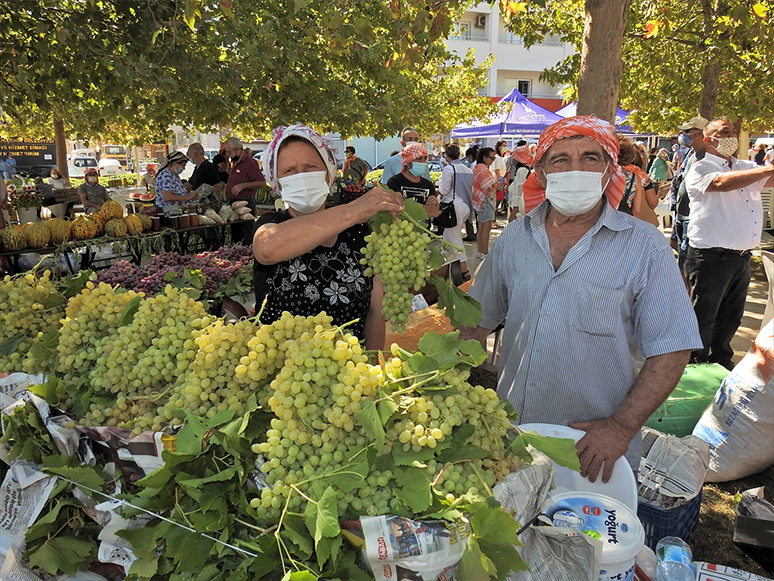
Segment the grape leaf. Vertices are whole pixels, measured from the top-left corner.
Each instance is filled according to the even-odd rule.
[[[402,213],[404,213],[420,223],[429,220],[427,213],[422,205],[411,199],[404,199],[404,209]]]
[[[286,515],[283,521],[284,527],[280,533],[293,543],[301,556],[306,559],[310,558],[313,552],[314,548],[313,542],[308,533],[303,521],[300,517],[293,515]],[[318,556],[321,554],[318,549]]]
[[[158,568],[158,559],[156,559],[149,561],[142,559],[136,559],[132,564],[129,570],[128,576],[135,576],[139,578],[151,579],[157,572]]]
[[[177,562],[176,572],[180,573],[189,572],[198,572],[203,567],[209,556],[215,542],[211,539],[194,532],[184,531],[186,535],[182,542],[180,550],[174,554]]]
[[[338,535],[332,538],[328,537],[323,537],[317,545],[316,549],[316,553],[318,565],[321,569],[328,559],[335,563],[336,558],[340,551],[342,544],[342,535]]]
[[[28,530],[25,537],[28,544],[29,543],[48,534],[56,532],[60,525],[56,522],[60,511],[66,504],[62,502],[57,502],[52,509],[37,520]]]
[[[479,342],[475,340],[458,340],[459,330],[441,335],[433,332],[427,333],[420,339],[419,344],[420,351],[426,355],[434,358],[438,361],[440,370],[450,368],[448,364],[461,362],[473,366],[478,366],[486,360],[487,354]]]
[[[236,468],[232,466],[210,476],[199,478],[176,478],[176,481],[182,486],[198,488],[205,484],[215,482],[222,482],[230,480],[236,475]]]
[[[79,565],[86,559],[91,559],[91,553],[96,551],[96,543],[92,541],[84,541],[68,536],[58,536],[47,541],[35,550],[26,555],[30,564],[34,567],[40,567],[51,575],[61,572],[72,576],[79,569]]]
[[[395,469],[394,476],[398,487],[393,490],[396,497],[401,501],[416,514],[421,513],[427,509],[432,503],[433,498],[431,488],[431,483],[426,470],[412,467],[401,467]]]
[[[542,436],[532,431],[523,431],[516,439],[516,441],[521,440],[525,444],[531,445],[536,449],[542,452],[557,464],[573,470],[580,471],[580,464],[576,449],[574,440],[567,438],[558,438],[546,436]]]
[[[490,456],[490,453],[475,445],[464,445],[460,446],[452,446],[437,456],[437,461],[441,463],[452,463],[465,460],[486,458]]]
[[[175,454],[180,455],[193,454],[197,455],[201,453],[203,449],[203,437],[210,430],[232,420],[234,412],[230,410],[221,410],[212,419],[203,419],[191,414],[186,414],[186,421],[183,427],[177,434]]]
[[[126,306],[118,322],[117,326],[120,327],[128,324],[132,322],[135,315],[139,308],[142,300],[142,296],[135,296]]]
[[[383,425],[392,417],[399,408],[397,404],[392,397],[384,397],[384,399],[381,399],[377,405],[380,419]]]
[[[497,572],[493,562],[483,553],[475,537],[471,536],[467,538],[467,544],[459,565],[457,576],[461,579],[468,581],[488,581],[492,578],[497,577]]]
[[[481,550],[493,563],[499,576],[503,577],[509,572],[528,570],[527,565],[515,547],[523,545],[518,538],[519,524],[511,515],[505,512],[499,504],[489,506],[483,503],[478,503],[471,506],[470,523]]]
[[[430,271],[434,271],[438,269],[445,264],[446,258],[439,247],[435,244],[430,244],[427,249],[428,249],[428,268]]]
[[[157,546],[157,539],[161,537],[171,524],[163,522],[156,526],[145,526],[133,529],[125,529],[117,531],[116,535],[126,540],[131,544],[133,551],[138,558],[150,561],[153,559]]]
[[[360,486],[365,480],[369,472],[369,467],[367,457],[363,449],[351,455],[343,466],[327,476],[322,480],[327,484],[334,486],[343,491],[348,492]]]
[[[48,381],[41,384],[28,386],[29,391],[39,396],[51,405],[55,406],[66,396],[66,388],[63,382],[58,379],[57,377],[52,375],[53,376],[49,376]]]
[[[384,224],[388,225],[392,222],[392,218],[390,214],[385,211],[381,211],[374,215],[369,221],[370,227],[373,232],[380,232],[381,225]]]
[[[45,466],[45,462],[41,468],[44,472],[54,474],[63,477],[79,486],[85,487],[102,491],[104,490],[105,481],[95,468],[87,466],[71,467],[67,466],[57,467]],[[88,495],[92,494],[88,489],[83,489]]]
[[[18,346],[25,336],[22,332],[9,339],[1,344],[0,345],[0,356],[8,357],[15,353]]]
[[[357,420],[363,428],[365,435],[371,438],[377,445],[379,449],[383,448],[385,441],[385,433],[381,417],[377,408],[377,404],[372,400],[366,399],[361,409],[356,415]]]
[[[338,522],[338,515],[336,493],[332,487],[328,486],[320,497],[318,501],[314,502],[308,502],[304,513],[306,525],[315,542],[315,548],[322,537],[332,537],[337,536],[340,532],[340,528]]]
[[[289,581],[317,581],[319,578],[308,571],[296,571],[289,574]]]
[[[29,352],[35,360],[42,361],[46,361],[54,359],[57,355],[57,346],[59,341],[60,329],[57,327],[51,327],[38,339],[36,343],[31,346]]]
[[[173,473],[165,466],[156,469],[141,479],[135,482],[134,484],[142,487],[160,487],[164,485],[173,477]]]
[[[478,301],[462,290],[442,278],[433,276],[435,277],[430,277],[430,281],[435,287],[439,294],[438,301],[438,307],[444,309],[446,315],[450,320],[453,326],[457,328],[465,326],[470,327],[477,327],[481,319],[482,315],[481,307]]]
[[[90,270],[80,270],[75,276],[63,278],[61,281],[63,287],[62,292],[63,295],[68,298],[72,297],[80,293],[85,287],[87,282],[90,280],[96,279],[96,275]]]

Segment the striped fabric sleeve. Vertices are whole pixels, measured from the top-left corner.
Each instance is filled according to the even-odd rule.
[[[635,333],[638,345],[646,358],[677,351],[701,349],[702,344],[694,311],[671,249],[665,245],[650,255],[646,272],[641,276],[639,291],[633,307],[632,315],[635,322]]]
[[[508,292],[503,275],[505,271],[502,264],[503,248],[507,245],[501,236],[494,244],[489,254],[482,264],[470,290],[470,295],[480,302],[483,315],[478,327],[488,329],[494,329],[505,321],[508,308]]]

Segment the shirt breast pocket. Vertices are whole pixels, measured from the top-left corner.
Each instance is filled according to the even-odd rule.
[[[624,296],[624,290],[614,288],[604,287],[582,280],[578,290],[576,307],[577,325],[578,330],[591,335],[600,336],[615,337],[622,322],[621,304]]]

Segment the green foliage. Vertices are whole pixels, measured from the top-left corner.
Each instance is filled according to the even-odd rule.
[[[731,0],[687,3],[676,0],[647,0],[631,3],[622,56],[624,66],[620,90],[620,104],[631,111],[630,120],[635,131],[673,133],[676,127],[697,114],[702,101],[703,92],[709,89],[702,76],[709,63],[718,63],[717,79],[719,87],[713,115],[744,119],[744,127],[754,132],[768,131],[774,124],[774,89],[768,79],[774,56],[774,9],[770,3],[756,1],[742,2]],[[580,0],[547,0],[544,4],[530,3],[519,14],[506,16],[507,28],[522,37],[526,48],[539,43],[549,34],[561,36],[562,41],[572,44],[577,52],[541,74],[541,79],[551,83],[568,85],[564,98],[576,100],[584,17],[584,2]]]
[[[166,138],[172,123],[202,130],[228,126],[241,133],[267,137],[272,127],[302,120],[323,131],[337,131],[344,135],[394,136],[408,121],[429,134],[474,118],[485,118],[490,109],[489,100],[476,92],[486,84],[487,64],[476,66],[473,53],[458,57],[447,50],[444,43],[456,18],[470,3],[464,0],[422,3],[370,0],[347,4],[326,0],[265,3],[216,0],[150,0],[146,2],[60,0],[30,0],[21,11],[11,1],[0,13],[0,41],[6,49],[0,57],[4,90],[0,94],[0,107],[8,123],[0,130],[4,135],[51,136],[51,117],[65,120],[65,132],[73,136],[112,138],[124,143]]]

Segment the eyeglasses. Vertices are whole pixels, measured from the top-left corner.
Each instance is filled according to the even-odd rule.
[[[487,156],[486,155],[487,159],[494,160],[496,159],[496,156]]]
[[[418,138],[408,137],[404,137],[404,142],[406,143],[415,142],[419,142],[419,140]]]

